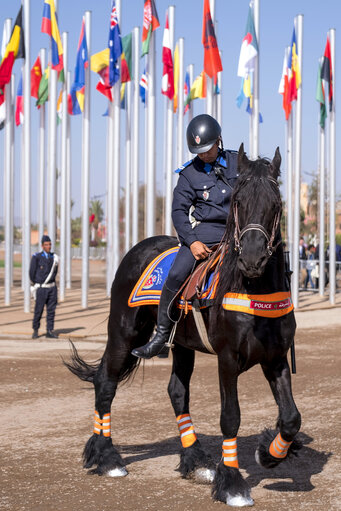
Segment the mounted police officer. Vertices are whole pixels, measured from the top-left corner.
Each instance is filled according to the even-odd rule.
[[[35,305],[33,323],[33,333],[32,338],[38,338],[38,333],[40,322],[44,307],[46,304],[46,312],[47,332],[46,337],[51,338],[59,338],[54,331],[54,325],[55,311],[57,304],[57,289],[55,280],[58,269],[58,255],[51,253],[51,240],[48,235],[43,235],[41,241],[42,247],[42,251],[33,255],[31,261],[29,273],[32,284],[31,289],[32,296],[35,298]]]
[[[225,230],[232,192],[236,182],[237,174],[237,152],[223,149],[220,124],[208,114],[201,114],[192,119],[187,128],[187,142],[189,151],[197,156],[179,168],[179,179],[173,193],[172,216],[173,223],[181,245],[162,290],[158,311],[156,335],[147,344],[132,351],[135,356],[148,359],[156,355],[167,358],[169,349],[166,345],[174,323],[169,317],[168,310],[170,304],[185,280],[193,269],[197,261],[205,259],[211,251],[211,247],[220,242]]]

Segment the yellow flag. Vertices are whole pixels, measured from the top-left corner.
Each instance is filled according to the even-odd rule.
[[[178,94],[179,74],[179,50],[178,45],[177,43],[174,52],[174,104],[173,108],[174,114],[177,110],[178,106]]]
[[[109,66],[109,48],[107,48],[102,51],[92,55],[91,58],[91,69],[92,71],[97,73],[107,66]]]
[[[190,93],[191,97],[192,100],[198,98],[205,98],[206,96],[206,75],[204,71],[202,71],[199,76],[195,79],[192,85]]]

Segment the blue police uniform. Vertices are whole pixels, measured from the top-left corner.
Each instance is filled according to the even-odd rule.
[[[54,271],[48,283],[48,287],[38,287],[36,291],[36,297],[33,322],[33,330],[39,330],[40,322],[44,307],[46,304],[47,326],[47,331],[53,331],[54,325],[55,310],[57,305],[57,288],[55,282],[58,269],[58,265],[55,265]],[[42,285],[45,281],[50,273],[54,262],[54,254],[42,251],[33,255],[31,261],[29,273],[32,283]]]
[[[229,211],[232,193],[238,176],[237,171],[238,152],[228,150],[220,150],[216,161],[211,164],[204,163],[198,156],[181,167],[177,171],[180,175],[173,194],[172,215],[172,220],[180,241],[181,246],[168,275],[166,286],[173,291],[177,291],[190,273],[196,262],[189,248],[194,241],[201,241],[210,247],[220,242],[225,230],[227,218]]]

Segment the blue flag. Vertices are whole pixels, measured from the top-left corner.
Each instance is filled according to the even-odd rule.
[[[148,89],[148,85],[146,72],[144,69],[140,82],[140,94],[141,100],[145,105],[146,97],[146,90]]]
[[[110,27],[108,44],[109,50],[109,83],[112,87],[118,80],[120,76],[118,61],[122,53],[122,47],[120,31],[118,23],[118,19],[116,7],[115,0],[112,0],[112,4],[110,20]]]
[[[85,27],[85,23],[83,18],[80,37],[78,45],[76,61],[74,83],[72,84],[70,92],[68,110],[70,115],[74,115],[81,114],[84,109],[85,78],[85,70],[88,66],[88,52],[86,40]]]

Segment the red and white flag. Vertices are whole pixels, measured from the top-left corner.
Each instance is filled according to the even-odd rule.
[[[174,72],[172,54],[170,46],[169,21],[168,23],[168,12],[166,18],[166,22],[163,37],[162,59],[163,65],[163,71],[161,89],[162,94],[166,95],[171,101],[174,96]]]

